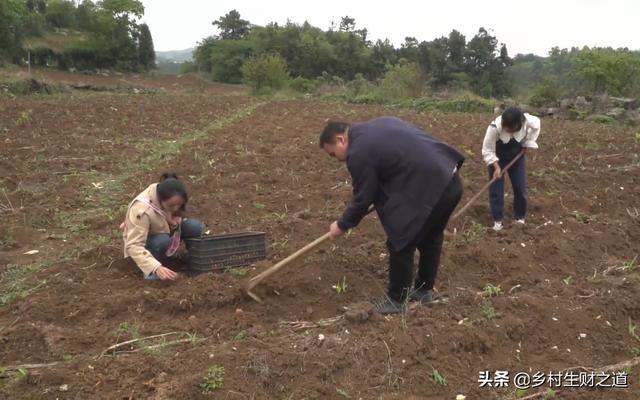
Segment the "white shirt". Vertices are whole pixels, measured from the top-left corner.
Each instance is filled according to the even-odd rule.
[[[483,143],[482,150],[483,159],[488,166],[499,160],[496,154],[496,142],[499,140],[506,144],[510,141],[512,137],[526,148],[538,149],[537,139],[540,133],[541,123],[539,118],[524,112],[525,120],[521,130],[512,134],[505,131],[502,128],[501,116],[499,116],[491,123],[487,129]]]

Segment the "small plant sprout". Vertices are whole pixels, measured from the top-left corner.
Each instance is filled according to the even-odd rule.
[[[498,296],[502,294],[502,290],[500,286],[496,286],[490,283],[486,285],[484,289],[484,293],[483,293],[485,297],[493,297]]]
[[[286,211],[282,213],[278,213],[276,212],[272,213],[272,216],[278,221],[284,221],[287,217],[287,213]]]
[[[442,386],[447,386],[447,381],[445,377],[441,375],[437,369],[433,369],[432,372],[431,376],[432,382],[433,382],[437,385]]]
[[[467,242],[471,242],[482,238],[486,234],[487,228],[483,225],[474,221],[473,221],[470,227],[464,231],[463,236]]]
[[[240,279],[246,275],[248,271],[248,268],[244,267],[233,267],[231,268],[227,268],[226,270],[232,277]]]
[[[278,240],[273,242],[272,247],[275,249],[279,248],[281,249],[285,249],[288,243],[288,239],[281,239],[283,240]]]
[[[639,341],[640,341],[640,337],[639,337],[636,332],[637,326],[629,317],[628,329],[629,335]]]
[[[343,276],[342,281],[341,281],[331,287],[336,291],[337,294],[342,294],[346,292],[348,286],[346,282],[346,277]]]
[[[571,213],[579,223],[587,224],[593,221],[595,221],[595,217],[582,212],[576,210]]]
[[[638,256],[636,255],[632,260],[624,262],[622,266],[622,270],[626,272],[634,272],[637,267],[637,263],[636,263]]]
[[[234,340],[235,341],[241,341],[246,338],[248,334],[246,330],[242,330],[235,335]]]
[[[563,279],[563,282],[566,286],[570,286],[572,282],[573,278],[572,276],[569,276]]]
[[[496,316],[496,312],[490,301],[484,301],[482,307],[482,314],[486,320],[493,320]]]
[[[197,333],[189,333],[191,334],[187,334],[188,338],[189,339],[192,346],[194,347],[198,345],[202,340],[202,339],[198,337]]]
[[[221,388],[222,388],[224,381],[225,371],[224,367],[218,366],[217,365],[209,368],[203,380],[203,383],[200,385],[202,394],[204,395],[208,395]]]
[[[556,391],[550,388],[549,388],[544,396],[544,400],[547,400],[552,399],[556,397]]]

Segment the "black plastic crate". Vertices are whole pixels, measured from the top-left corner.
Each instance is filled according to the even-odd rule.
[[[186,239],[187,245],[189,252],[189,263],[192,270],[203,272],[208,271],[220,270],[228,268],[244,266],[266,258],[266,240],[264,232],[244,232],[240,233],[217,235],[206,235],[199,238]]]

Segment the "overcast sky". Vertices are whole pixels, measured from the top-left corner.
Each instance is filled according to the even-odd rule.
[[[237,9],[243,18],[258,26],[272,22],[285,23],[287,19],[298,23],[307,22],[326,30],[334,20],[338,25],[341,17],[347,15],[355,19],[357,28],[367,27],[371,40],[388,38],[398,47],[406,36],[414,36],[420,41],[446,35],[453,29],[457,29],[470,39],[481,26],[491,30],[500,42],[506,43],[510,54],[527,53],[546,55],[550,47],[597,46],[626,47],[640,50],[640,0],[567,0],[497,1],[470,0],[408,1],[317,0],[313,1],[266,0],[182,0],[178,1],[156,0],[142,0],[145,7],[144,21],[150,26],[156,50],[179,50],[192,47],[203,38],[217,32],[211,22],[233,9]]]

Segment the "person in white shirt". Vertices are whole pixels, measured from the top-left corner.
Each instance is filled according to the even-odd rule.
[[[514,215],[517,223],[524,224],[527,210],[527,185],[525,156],[527,149],[538,149],[537,139],[540,132],[541,123],[538,117],[522,112],[518,107],[509,107],[488,126],[482,148],[483,159],[488,166],[490,179],[500,176],[503,168],[517,156],[521,151],[526,152],[509,169],[508,173],[514,192]],[[493,229],[497,231],[503,229],[504,207],[504,179],[500,178],[491,185],[489,192],[489,201],[494,224]]]

